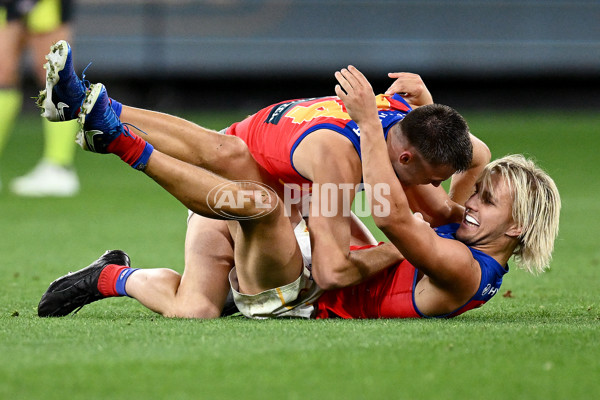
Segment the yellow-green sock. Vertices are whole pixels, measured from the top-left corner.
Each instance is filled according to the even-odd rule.
[[[50,122],[45,119],[43,120],[44,136],[44,148],[43,157],[45,160],[54,164],[68,167],[73,165],[75,153],[75,144],[74,142],[78,127],[77,121],[55,122]]]
[[[0,89],[0,154],[2,154],[10,133],[13,127],[15,121],[21,109],[22,99],[22,95],[20,91],[15,89]]]
[[[48,33],[58,28],[61,23],[61,0],[40,0],[28,15],[26,20],[28,31],[35,33]]]

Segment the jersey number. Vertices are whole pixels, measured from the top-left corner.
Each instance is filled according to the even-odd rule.
[[[299,124],[305,122],[311,121],[313,119],[321,117],[329,117],[347,120],[351,120],[349,114],[345,112],[341,104],[333,100],[327,100],[318,102],[306,106],[298,104],[286,114],[286,117],[291,118],[293,123]]]

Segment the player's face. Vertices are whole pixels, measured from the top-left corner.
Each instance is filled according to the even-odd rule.
[[[413,157],[409,162],[405,163],[400,160],[396,160],[392,164],[397,176],[403,185],[408,186],[414,185],[431,184],[438,186],[444,181],[450,178],[455,171],[451,166],[447,165],[434,166],[419,157]]]
[[[465,204],[465,211],[462,222],[456,233],[457,239],[470,246],[483,246],[495,243],[500,239],[505,240],[511,237],[518,236],[519,232],[512,217],[512,195],[503,178],[497,175],[492,175],[493,194],[489,191],[481,190],[481,184],[477,185],[476,191]]]

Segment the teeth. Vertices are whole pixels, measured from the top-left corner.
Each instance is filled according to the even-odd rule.
[[[476,219],[469,215],[467,215],[466,214],[465,219],[468,223],[478,226],[479,226],[479,222]]]

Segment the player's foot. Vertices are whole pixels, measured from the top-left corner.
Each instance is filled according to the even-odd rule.
[[[130,266],[130,260],[128,256],[125,252],[118,250],[112,250],[105,253],[97,260],[87,267],[76,272],[70,273],[52,282],[47,290],[42,297],[38,306],[38,316],[43,317],[58,317],[65,316],[75,310],[95,301],[105,298],[98,289],[98,280],[103,269],[109,265],[113,264],[126,266]]]
[[[12,181],[10,185],[10,190],[16,195],[28,197],[44,197],[48,196],[63,197],[70,197],[76,195],[79,190],[79,182],[77,174],[73,169],[55,164],[42,160],[32,171],[25,175],[17,178]]]
[[[112,108],[110,102],[106,89],[102,83],[97,83],[91,85],[89,90],[82,105],[79,117],[79,121],[81,128],[77,136],[77,143],[85,150],[98,153],[108,153],[107,148],[110,143],[117,137],[122,134],[127,135],[129,134]]]
[[[63,121],[77,119],[81,105],[85,97],[87,89],[85,84],[76,74],[73,65],[72,53],[70,45],[66,41],[62,40],[51,46],[50,52],[46,57],[47,61],[44,67],[46,70],[46,88],[41,91],[37,99],[37,104],[43,111],[41,115],[51,121]]]

